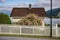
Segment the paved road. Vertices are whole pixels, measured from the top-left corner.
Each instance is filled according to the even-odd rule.
[[[0,40],[60,40],[60,39],[55,39],[43,38],[32,38],[20,37],[12,37],[4,36],[0,36]]]

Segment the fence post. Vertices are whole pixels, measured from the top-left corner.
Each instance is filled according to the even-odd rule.
[[[42,26],[45,27],[44,22],[43,22]]]
[[[34,34],[34,26],[33,28],[33,36]]]
[[[20,27],[20,36],[21,34],[21,25]]]
[[[58,27],[56,23],[56,38],[58,35]]]

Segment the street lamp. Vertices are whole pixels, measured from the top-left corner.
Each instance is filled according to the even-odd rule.
[[[50,11],[51,9],[50,14],[50,26],[51,24],[50,29],[50,37],[52,37],[52,0],[50,2]]]

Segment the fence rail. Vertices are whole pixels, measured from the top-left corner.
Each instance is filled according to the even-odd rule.
[[[16,25],[0,25],[0,34],[16,34],[23,35],[21,34],[26,35],[33,35],[46,36],[50,36],[50,27],[46,27],[45,25],[45,27],[39,26],[28,26]],[[56,37],[60,37],[60,28],[56,27],[58,26],[53,26],[52,31],[53,36],[52,34],[52,36]]]

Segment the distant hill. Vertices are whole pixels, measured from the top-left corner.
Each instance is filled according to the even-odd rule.
[[[52,16],[58,16],[56,15],[60,12],[60,8],[54,8],[56,9],[52,9]],[[49,18],[51,10],[49,10],[47,11],[46,12],[47,15]]]

